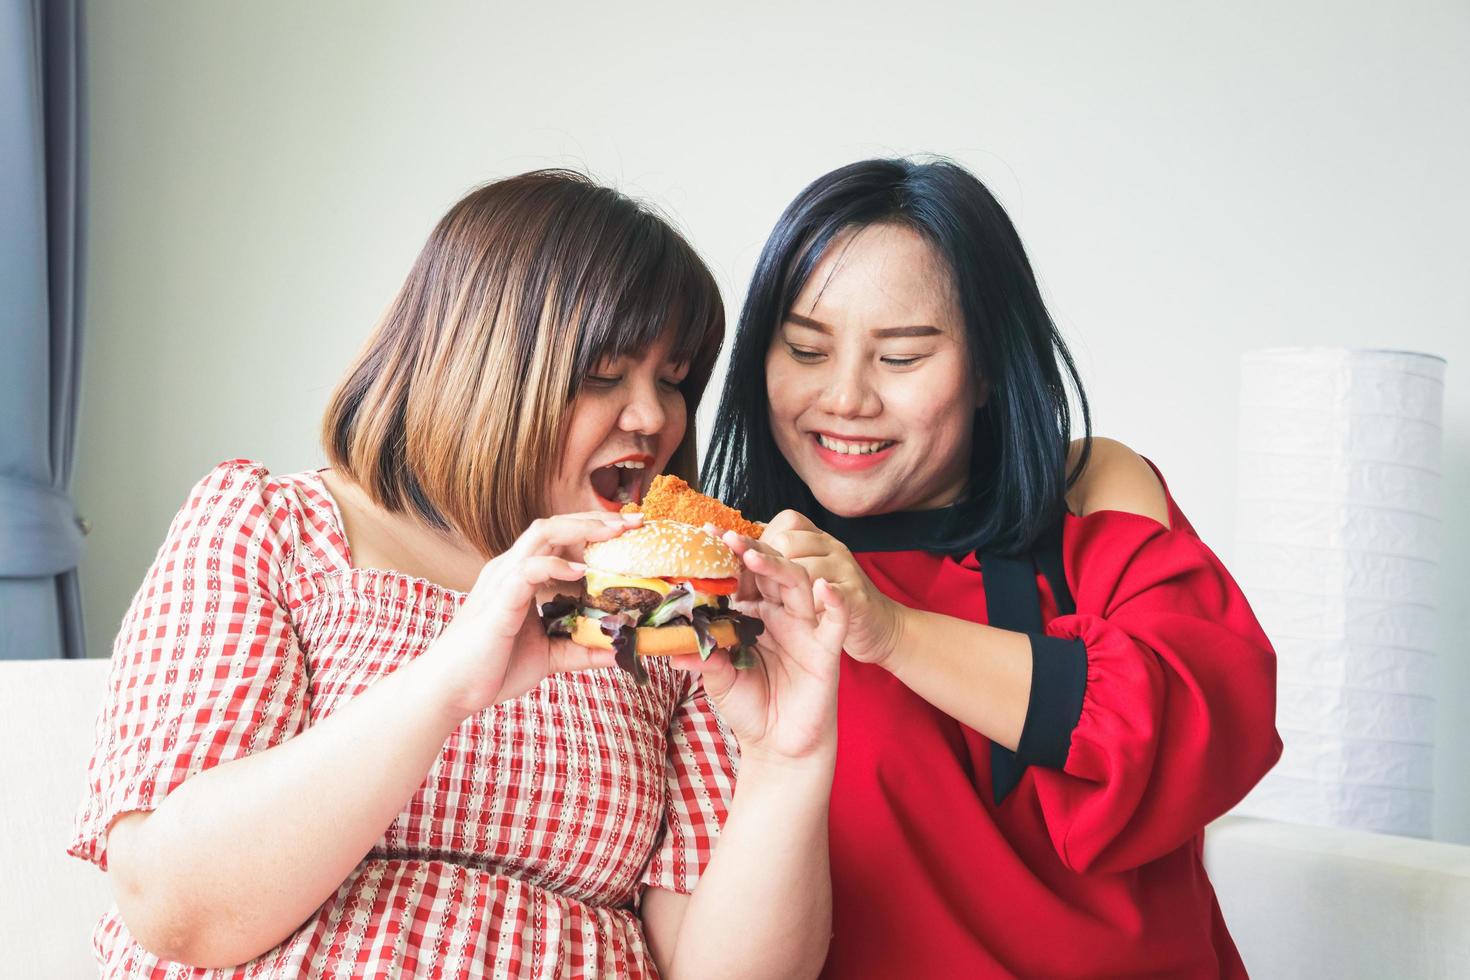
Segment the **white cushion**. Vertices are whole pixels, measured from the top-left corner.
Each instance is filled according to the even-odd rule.
[[[1225,817],[1206,832],[1205,861],[1229,928],[1253,979],[1331,977],[1335,980],[1470,976],[1470,847],[1359,831],[1296,825],[1247,817]]]
[[[0,835],[0,931],[4,936],[0,972],[7,976],[58,978],[97,976],[90,940],[91,930],[112,901],[106,876],[92,865],[66,855],[74,814],[84,795],[86,765],[92,749],[95,724],[110,664],[109,660],[61,661],[0,661]]]

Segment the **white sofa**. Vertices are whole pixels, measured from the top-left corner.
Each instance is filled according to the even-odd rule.
[[[90,940],[91,928],[112,902],[106,876],[93,866],[65,855],[74,813],[82,796],[98,706],[103,696],[108,660],[0,662],[0,869],[4,869],[0,892],[0,974],[21,978],[65,978],[97,976]]]
[[[1207,833],[1206,859],[1228,923],[1251,973],[1257,977],[1405,978],[1470,976],[1470,847],[1240,818],[1224,818]],[[104,688],[108,662],[0,662],[0,959],[4,976],[58,978],[95,976],[88,935],[111,900],[104,874],[64,854],[92,742],[96,709]]]

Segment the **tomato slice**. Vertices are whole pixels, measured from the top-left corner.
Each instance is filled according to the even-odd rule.
[[[676,583],[689,582],[696,592],[712,595],[730,595],[736,591],[739,582],[735,577],[713,579],[668,577],[664,580]]]

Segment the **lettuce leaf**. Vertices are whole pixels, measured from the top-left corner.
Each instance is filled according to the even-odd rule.
[[[753,647],[756,643],[758,637],[765,631],[764,623],[761,619],[741,614],[736,612],[733,617],[733,621],[740,647]]]
[[[559,594],[550,601],[542,604],[539,611],[542,622],[548,636],[559,637],[567,637],[571,635],[576,617],[582,612],[580,598],[563,594]]]
[[[626,612],[606,615],[598,621],[603,632],[611,638],[617,665],[633,676],[634,680],[639,686],[646,685],[650,679],[646,669],[637,654],[637,618],[633,615]]]
[[[705,607],[695,607],[691,613],[691,623],[696,633],[701,659],[707,661],[715,648],[715,644],[709,630],[711,619],[709,610]]]
[[[671,620],[678,616],[691,617],[695,607],[695,599],[693,591],[686,585],[679,585],[672,589],[658,607],[650,612],[644,621],[644,625],[656,627],[667,624]]]
[[[756,665],[754,650],[758,638],[764,631],[763,620],[738,613],[733,613],[733,623],[737,636],[737,643],[730,655],[732,663],[738,669],[747,669]]]
[[[712,622],[725,621],[731,622],[736,632],[737,642],[729,651],[732,664],[738,669],[747,669],[756,665],[757,660],[753,651],[758,637],[764,630],[764,624],[762,620],[725,608],[711,610],[706,607],[698,607],[693,610],[692,622],[699,640],[701,657],[706,661],[716,646],[709,630]]]

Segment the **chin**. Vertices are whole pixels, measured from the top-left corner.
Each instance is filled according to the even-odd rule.
[[[813,495],[821,506],[831,514],[844,518],[852,518],[863,517],[886,512],[889,508],[885,506],[885,501],[873,499],[861,493],[841,492],[824,492],[809,484],[812,489]]]

